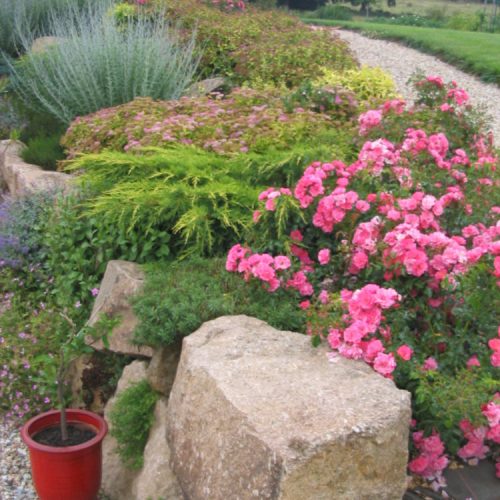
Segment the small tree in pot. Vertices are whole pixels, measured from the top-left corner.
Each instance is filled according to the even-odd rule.
[[[105,318],[94,328],[85,326],[79,331],[66,310],[58,314],[59,321],[55,321],[58,328],[57,334],[61,339],[60,348],[57,356],[44,355],[36,361],[44,363],[44,372],[57,386],[58,405],[59,409],[46,412],[31,419],[21,428],[21,436],[29,449],[31,462],[33,482],[39,497],[43,500],[53,500],[67,498],[74,500],[91,500],[97,498],[101,480],[102,454],[101,450],[102,442],[107,432],[107,425],[103,418],[89,411],[66,408],[66,380],[71,363],[82,354],[93,351],[86,339],[90,334],[94,341],[100,338],[107,339],[105,334],[116,322]]]

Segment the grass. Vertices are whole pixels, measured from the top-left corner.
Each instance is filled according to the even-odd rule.
[[[376,7],[394,15],[406,13],[411,13],[419,15],[427,15],[432,10],[441,10],[444,15],[448,16],[459,13],[473,14],[479,10],[484,10],[489,16],[493,10],[493,4],[491,0],[487,6],[481,3],[461,2],[446,0],[396,0],[396,6],[388,8],[385,3]]]
[[[399,41],[418,49],[433,54],[465,71],[475,74],[485,81],[500,84],[500,34],[496,34],[477,32],[469,32],[445,29],[426,28],[353,21],[336,21],[313,19],[306,19],[307,23],[324,26],[339,26],[354,30],[360,31],[370,36]]]

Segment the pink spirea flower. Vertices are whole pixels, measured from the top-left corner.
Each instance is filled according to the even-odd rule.
[[[92,296],[95,297],[99,294],[100,289],[98,288],[93,288],[91,291]]]

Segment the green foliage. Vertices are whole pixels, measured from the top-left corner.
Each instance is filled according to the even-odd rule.
[[[349,8],[345,6],[336,4],[331,2],[327,2],[327,3],[321,6],[315,11],[311,13],[311,17],[322,19],[343,20],[352,20],[354,12]]]
[[[50,34],[50,24],[51,16],[60,14],[72,9],[78,9],[90,4],[90,2],[96,0],[17,0],[13,2],[12,0],[0,0],[0,52],[5,52],[13,56],[17,55],[22,49],[21,37],[23,32],[31,32],[37,37]]]
[[[125,235],[139,234],[138,241],[147,244],[151,233],[171,235],[170,248],[175,251],[184,248],[187,253],[211,253],[224,251],[234,236],[240,234],[248,222],[248,210],[253,206],[258,190],[243,182],[239,171],[222,158],[201,151],[180,149],[167,152],[156,149],[142,155],[131,155],[110,152],[80,157],[73,162],[72,169],[85,171],[80,180],[85,184],[92,183],[92,188],[99,190],[97,196],[89,198],[85,204],[92,218],[100,221],[98,227],[102,226],[103,217]],[[119,175],[121,182],[116,182]]]
[[[153,101],[149,99],[137,99],[130,103],[75,120],[62,140],[70,158],[79,153],[93,153],[108,149],[125,151],[144,146],[155,146],[166,147],[176,142],[193,145],[224,155],[248,151],[263,154],[270,150],[288,150],[297,143],[316,142],[319,135],[331,134],[332,118],[328,115],[307,111],[303,112],[285,111],[280,95],[276,92],[237,89],[225,98],[207,96],[196,98],[186,98],[176,101]]]
[[[359,69],[350,69],[341,74],[326,70],[324,71],[324,75],[315,81],[315,85],[338,86],[353,92],[356,98],[365,107],[369,105],[375,105],[392,98],[397,97],[395,83],[391,76],[380,68],[367,66],[363,66]]]
[[[296,308],[294,301],[280,292],[270,294],[258,285],[250,286],[225,269],[223,259],[210,259],[193,258],[160,265],[148,265],[146,282],[143,294],[133,299],[134,310],[140,322],[135,331],[135,342],[155,346],[167,345],[195,331],[203,322],[225,315],[244,314],[262,319],[278,329],[298,331],[305,331],[305,314]]]
[[[117,25],[113,17],[106,14],[109,2],[96,4],[83,12],[73,9],[61,16],[51,16],[49,30],[58,39],[57,43],[39,53],[29,51],[35,37],[33,32],[23,33],[22,44],[27,54],[16,62],[7,60],[11,73],[11,84],[14,91],[27,107],[54,117],[63,124],[68,124],[74,117],[133,100],[136,96],[148,96],[158,99],[178,98],[192,81],[198,62],[194,54],[194,36],[181,42],[179,32],[167,23],[162,15],[151,17],[141,16],[125,27]]]
[[[57,169],[57,162],[65,158],[63,149],[59,143],[61,136],[60,134],[55,134],[47,137],[39,136],[29,140],[27,144],[27,148],[23,149],[22,153],[22,157],[25,162],[39,166],[46,170],[51,170],[53,171]]]
[[[153,424],[154,418],[154,409],[158,396],[150,386],[146,379],[129,387],[119,394],[110,414],[110,418],[111,428],[110,433],[117,441],[117,451],[124,464],[128,466],[132,469],[140,469],[143,464],[143,455],[150,429]]]
[[[283,101],[287,112],[291,112],[297,108],[303,108],[318,112],[324,113],[336,120],[343,125],[352,120],[357,113],[358,109],[357,102],[352,92],[347,91],[339,87],[335,87],[314,85],[310,82],[306,82],[300,86],[297,90],[285,97]]]
[[[336,150],[343,157],[348,156],[351,146],[348,134],[332,130],[333,134],[316,136],[317,145],[298,144],[289,151],[270,150],[264,155],[253,153],[225,157],[189,146],[178,146],[167,149],[151,148],[131,154],[118,153],[109,151],[91,155],[84,155],[73,160],[67,168],[80,173],[79,182],[90,189],[82,208],[90,220],[95,220],[96,228],[106,239],[108,250],[115,247],[116,233],[137,236],[137,244],[149,245],[163,235],[169,253],[221,255],[237,237],[241,236],[250,223],[251,209],[255,206],[258,194],[266,185],[297,179],[302,168],[314,159],[321,158],[328,160]],[[69,235],[69,245],[82,246]],[[151,250],[140,255],[151,255]]]
[[[445,27],[449,29],[468,31],[480,31],[482,26],[485,21],[484,16],[479,11],[474,14],[458,13],[451,16],[446,22]]]
[[[107,262],[114,259],[121,259],[141,263],[151,259],[161,259],[168,255],[168,247],[169,235],[160,229],[151,228],[147,231],[132,230],[128,231],[116,226],[115,221],[104,215],[95,216],[85,212],[79,200],[71,197],[60,200],[47,222],[44,240],[46,252],[44,263],[47,275],[52,277],[53,282],[51,293],[59,298],[61,305],[74,306],[75,301],[80,301],[84,306],[91,299],[90,290],[97,286],[104,273]]]
[[[314,78],[322,66],[341,71],[346,68],[353,67],[355,63],[345,44],[339,39],[332,38],[328,33],[312,32],[297,19],[282,11],[274,10],[260,10],[250,5],[242,12],[223,12],[196,0],[173,0],[166,3],[168,16],[180,21],[189,28],[197,26],[197,39],[204,52],[201,64],[202,77],[208,77],[214,74],[229,77],[237,84],[256,81],[294,87],[306,80]]]
[[[470,420],[474,427],[478,427],[487,423],[481,412],[481,406],[491,400],[492,395],[500,388],[498,380],[490,370],[479,368],[462,369],[451,375],[441,371],[424,372],[420,371],[411,373],[409,386],[413,388],[415,417],[425,432],[430,433],[435,429],[439,431],[448,448],[451,453],[456,453],[463,439],[462,434],[459,429],[459,423],[464,418]]]

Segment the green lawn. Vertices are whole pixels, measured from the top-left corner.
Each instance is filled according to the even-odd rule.
[[[324,20],[316,19],[304,19],[306,23],[327,26],[340,26],[360,31],[371,36],[400,41],[426,52],[432,53],[464,70],[477,75],[485,81],[492,82],[500,85],[500,34],[461,31],[453,30],[382,24],[369,22]]]

